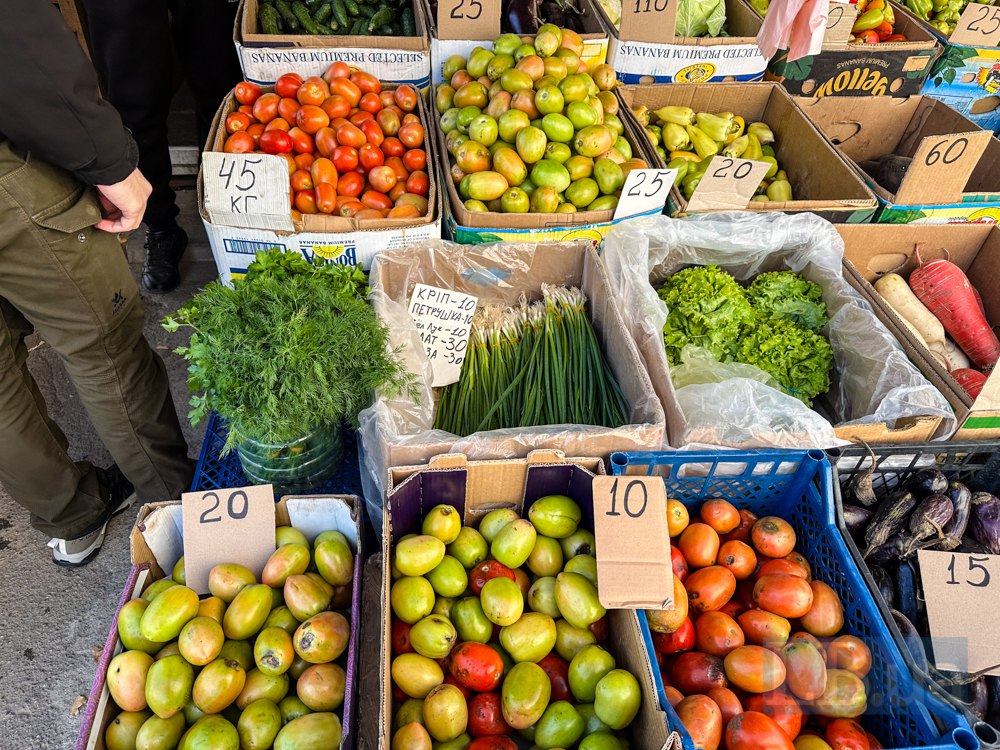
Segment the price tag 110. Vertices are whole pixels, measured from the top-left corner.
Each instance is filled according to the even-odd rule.
[[[625,218],[657,209],[662,211],[677,173],[676,169],[634,169],[629,172],[625,180],[617,206],[613,216],[614,220]]]
[[[900,204],[951,203],[961,202],[963,193],[972,173],[993,137],[990,131],[981,130],[973,132],[930,136],[923,138],[917,148],[910,165],[896,193],[894,202]]]
[[[208,593],[208,574],[215,565],[222,563],[238,563],[258,575],[275,547],[275,517],[273,488],[269,485],[186,493],[182,494],[182,512],[186,584],[199,594]]]
[[[216,152],[204,152],[202,165],[206,212],[213,223],[228,226],[293,231],[289,191],[287,162],[281,156],[264,154],[231,154]]]
[[[593,479],[593,501],[595,540],[600,552],[597,563],[598,587],[600,603],[607,608],[650,609],[671,609],[673,605],[673,579],[666,511],[667,500],[665,486],[661,477],[598,476]]]
[[[962,13],[957,23],[954,31],[949,38],[950,43],[979,47],[1000,47],[1000,6],[983,5],[976,2],[970,2]]]
[[[827,22],[824,34],[823,47],[842,47],[848,43],[857,14],[857,5],[837,2],[831,2],[829,6]]]
[[[619,38],[637,42],[668,43],[675,41],[675,23],[677,7],[677,0],[624,0],[621,4],[621,16]]]
[[[501,0],[439,0],[437,14],[438,39],[447,40],[474,40],[491,39],[500,35]]]
[[[431,363],[433,376],[432,387],[441,387],[458,381],[469,343],[471,325],[479,299],[472,295],[423,284],[416,284],[410,299],[409,310]]]
[[[757,190],[771,165],[765,162],[727,157],[717,155],[712,158],[692,196],[688,203],[688,212],[697,212],[715,210],[744,210]]]
[[[917,553],[936,667],[966,673],[973,673],[1000,664],[1000,640],[996,636],[995,630],[984,616],[1000,598],[1000,556],[922,550]],[[1000,669],[993,669],[988,674],[1000,674]]]

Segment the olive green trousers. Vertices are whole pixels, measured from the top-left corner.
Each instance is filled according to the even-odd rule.
[[[144,501],[171,500],[187,489],[192,473],[185,443],[171,398],[165,366],[143,337],[143,311],[137,287],[116,236],[92,228],[101,217],[97,195],[65,171],[17,153],[8,143],[0,143],[0,485],[31,514],[31,524],[52,537],[73,538],[87,531],[100,519],[107,506],[92,465],[71,460],[65,435],[49,416],[44,400],[27,367],[25,337],[36,330],[61,359],[100,438]]]

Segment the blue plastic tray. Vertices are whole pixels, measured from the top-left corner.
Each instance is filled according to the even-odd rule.
[[[214,412],[208,420],[205,437],[190,491],[202,491],[233,487],[248,486],[252,484],[244,474],[237,454],[234,450],[224,458],[220,456],[227,434],[225,422]],[[325,485],[306,492],[298,492],[295,494],[349,494],[363,496],[356,439],[353,431],[344,434],[344,457],[337,472]]]
[[[845,610],[845,632],[863,639],[872,651],[873,666],[866,680],[869,709],[860,721],[887,748],[935,747],[976,750],[980,745],[961,716],[950,706],[913,679],[835,525],[832,468],[823,451],[760,451],[614,453],[611,458],[613,475],[663,475],[668,495],[698,511],[705,498],[721,497],[758,515],[781,515],[796,528],[799,549],[809,560],[816,578],[829,584],[839,595]],[[693,741],[666,700],[659,670],[653,669],[661,705],[682,737],[685,750],[694,750]],[[645,618],[639,618],[650,659],[657,660]]]

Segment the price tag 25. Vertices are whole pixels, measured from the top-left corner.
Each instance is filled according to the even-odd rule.
[[[829,6],[828,15],[823,41],[823,46],[842,46],[848,43],[857,14],[857,5],[837,2],[831,2]]]
[[[692,196],[688,203],[688,212],[695,212],[715,210],[744,210],[760,185],[770,166],[767,162],[727,157],[717,155],[712,158]]]
[[[936,668],[972,673],[1000,664],[1000,646],[994,630],[981,615],[1000,595],[1000,556],[920,550],[918,554],[921,579],[935,658]],[[1000,674],[1000,669],[994,669],[989,674]]]
[[[1000,47],[1000,6],[990,6],[972,2],[963,11],[949,40],[952,43],[980,47]]]
[[[656,209],[662,211],[677,173],[676,169],[636,169],[630,171],[626,177],[614,215],[615,220],[647,212]]]
[[[500,23],[501,7],[500,0],[439,0],[437,15],[438,38],[448,40],[477,40],[493,38],[500,35]]]
[[[275,520],[273,491],[270,485],[258,486],[187,493],[182,495],[183,536],[187,585],[200,594],[208,592],[208,573],[218,563],[238,563],[258,574],[275,547]]]
[[[606,608],[668,609],[673,607],[673,579],[666,511],[667,498],[663,480],[659,477],[619,477],[597,476],[593,481],[594,528],[597,547],[600,551],[597,562],[599,599]]]
[[[981,131],[930,136],[923,138],[917,148],[910,166],[896,193],[895,202],[900,204],[943,203],[960,202],[969,178],[992,139],[991,131]]]

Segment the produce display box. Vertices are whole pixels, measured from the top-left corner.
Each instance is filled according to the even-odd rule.
[[[663,27],[654,33],[664,38],[659,42],[625,40],[600,3],[596,3],[610,38],[608,61],[615,69],[621,81],[628,84],[672,83],[745,82],[762,80],[768,62],[757,45],[756,36],[760,29],[762,19],[742,0],[725,0],[727,36],[711,37],[683,37],[672,34]],[[628,12],[631,7],[627,2],[623,4],[623,12]]]
[[[977,143],[968,144],[968,158],[959,158],[946,165],[948,144],[936,150],[936,136],[985,132],[973,122],[936,99],[918,95],[902,99],[854,97],[848,100],[798,98],[797,102],[809,118],[855,168],[875,195],[879,204],[876,223],[938,223],[972,221],[996,222],[1000,216],[1000,140],[991,136],[978,158],[973,158]],[[908,157],[917,157],[922,147],[927,157],[914,159],[895,194],[877,183],[858,166],[862,162],[891,154]],[[963,147],[956,143],[954,154]]]
[[[619,383],[631,411],[631,424],[616,428],[596,426],[561,425],[486,431],[463,437],[432,429],[434,406],[421,408],[408,399],[388,400],[383,397],[361,415],[362,481],[384,486],[387,468],[425,463],[434,456],[451,452],[464,453],[475,459],[519,458],[536,449],[557,449],[573,455],[607,456],[625,444],[636,450],[658,448],[665,442],[666,420],[641,357],[630,335],[612,293],[607,273],[591,241],[537,244],[500,244],[464,247],[455,244],[430,242],[387,252],[378,258],[371,272],[372,304],[380,320],[390,323],[390,343],[410,372],[422,373],[429,365],[407,307],[414,284],[422,283],[477,296],[480,304],[517,304],[523,295],[530,301],[540,299],[542,284],[576,286],[587,296],[590,319],[605,357]],[[366,497],[381,497],[381,491],[369,492],[366,484]]]
[[[796,549],[807,557],[818,579],[832,586],[844,606],[844,633],[860,637],[872,651],[873,665],[867,677],[868,709],[858,720],[888,748],[933,747],[973,750],[979,743],[955,709],[914,680],[836,526],[834,514],[834,479],[830,462],[822,451],[756,451],[653,453],[614,453],[611,463],[614,475],[663,476],[668,496],[696,509],[708,498],[719,497],[759,515],[778,515],[794,525],[798,541]],[[692,740],[667,702],[658,670],[653,670],[662,706],[668,711],[671,726],[679,729],[686,750],[693,750]],[[653,643],[647,623],[641,623],[647,651],[653,659]]]
[[[812,212],[834,223],[866,223],[874,215],[876,204],[875,197],[843,157],[831,145],[796,105],[791,96],[775,83],[727,83],[718,84],[623,86],[618,90],[626,109],[644,105],[652,111],[668,105],[688,106],[699,112],[733,112],[750,122],[764,120],[774,131],[777,159],[786,171],[793,188],[794,200],[787,202],[749,202],[748,211]],[[682,217],[687,212],[687,202],[675,185],[668,199],[668,214]],[[650,146],[643,132],[633,137],[644,146],[649,164],[663,168],[667,166]],[[629,111],[623,119],[627,127],[642,128]]]
[[[263,169],[288,172],[282,157],[254,154],[234,154],[218,172],[210,171],[203,162],[198,179],[198,206],[221,279],[225,284],[242,276],[258,252],[276,248],[286,251],[299,251],[308,261],[316,258],[347,265],[361,264],[367,270],[378,252],[441,236],[442,206],[438,178],[436,147],[431,136],[430,114],[422,98],[418,97],[418,113],[424,128],[430,186],[427,216],[411,219],[394,219],[364,220],[321,214],[304,214],[292,232],[273,229],[267,215],[246,216],[252,226],[232,226],[213,221],[206,207],[205,196],[211,190],[228,198],[225,187],[234,173],[238,176],[259,160],[267,163]],[[221,152],[226,138],[225,117],[239,106],[231,93],[223,103],[212,122],[206,152]],[[291,206],[286,187],[283,197],[271,196],[282,205],[277,208],[283,216],[290,215]],[[258,172],[257,177],[266,178],[266,173]]]
[[[342,35],[316,36],[294,34],[267,35],[263,34],[258,17],[259,0],[240,0],[234,27],[234,40],[244,77],[258,84],[272,84],[283,73],[294,72],[303,76],[322,75],[332,63],[340,61],[365,70],[381,80],[399,84],[407,83],[423,89],[429,84],[431,59],[427,20],[421,0],[414,0],[413,7],[416,36],[358,36]]]
[[[181,502],[171,501],[143,505],[140,510],[130,536],[131,569],[112,619],[109,634],[100,657],[75,746],[76,750],[106,750],[105,731],[118,711],[111,698],[106,682],[107,667],[112,658],[122,651],[117,625],[118,613],[127,602],[140,596],[149,585],[165,577],[183,553],[183,531]],[[356,559],[350,618],[351,632],[346,658],[347,685],[342,709],[342,750],[354,747],[354,704],[358,698],[354,679],[358,669],[359,632],[361,605],[361,583],[364,555],[363,512],[355,495],[305,497],[287,496],[275,504],[275,525],[293,525],[311,540],[325,529],[341,531],[354,549]]]
[[[908,41],[865,45],[845,44],[843,49],[825,49],[816,55],[809,55],[793,61],[787,60],[787,51],[779,51],[770,62],[766,78],[780,82],[791,94],[818,97],[852,95],[881,96],[908,96],[919,93],[932,68],[933,63],[941,51],[936,38],[908,11],[898,3],[892,2],[895,20],[894,31],[906,35]]]
[[[944,395],[955,410],[960,426],[954,440],[995,440],[1000,438],[1000,368],[992,372],[978,397],[974,400],[964,391],[924,346],[915,339],[871,284],[882,274],[898,270],[905,277],[915,266],[914,252],[918,244],[923,246],[922,254],[928,258],[942,257],[941,248],[947,249],[951,261],[965,271],[974,287],[980,291],[988,322],[995,326],[1000,324],[1000,288],[997,283],[1000,273],[1000,229],[991,224],[960,224],[962,225],[872,226],[864,228],[837,227],[844,240],[845,269],[856,278],[855,286],[867,299],[881,320],[900,342],[910,359]]]
[[[442,70],[444,63],[449,57],[456,54],[467,58],[474,48],[480,46],[491,50],[495,35],[483,33],[478,34],[473,38],[451,38],[448,31],[440,32],[438,19],[430,0],[413,0],[422,4],[430,32],[431,66],[430,78],[432,84],[444,83]],[[608,34],[600,20],[599,13],[591,0],[579,0],[578,4],[584,12],[581,19],[584,31],[579,33],[585,43],[582,58],[590,70],[608,61],[609,45]],[[495,10],[498,15],[498,22],[501,17],[501,2],[484,2],[483,8]],[[448,3],[454,9],[460,0],[440,0],[440,4]],[[480,5],[479,0],[474,5]],[[471,1],[468,7],[473,7]]]
[[[412,466],[391,468],[386,503],[387,523],[383,537],[382,558],[390,561],[393,547],[404,535],[420,531],[422,515],[440,502],[452,505],[463,515],[463,525],[474,525],[491,510],[510,507],[526,519],[528,509],[537,500],[550,494],[564,494],[575,500],[583,512],[581,528],[594,529],[592,479],[605,473],[603,461],[598,458],[564,458],[556,452],[538,451],[526,458],[495,461],[470,461],[464,455],[452,454],[433,458],[428,466]],[[635,610],[608,610],[609,638],[605,646],[615,656],[617,663],[635,676],[642,690],[642,706],[631,726],[632,746],[646,750],[679,750],[678,738],[669,728],[666,714],[659,708],[656,693],[656,670],[652,668],[643,644],[639,617]],[[385,565],[382,583],[382,709],[379,719],[379,750],[388,750],[392,734],[391,645],[390,641],[392,610],[388,600],[391,583],[390,566]]]

